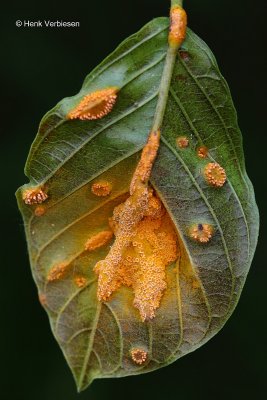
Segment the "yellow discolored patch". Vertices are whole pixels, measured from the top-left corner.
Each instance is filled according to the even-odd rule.
[[[108,301],[112,293],[116,291],[120,286],[124,285],[132,288],[134,293],[134,306],[139,310],[142,321],[148,320],[154,318],[156,309],[160,306],[160,302],[163,294],[167,286],[166,281],[166,267],[177,259],[178,255],[177,236],[172,222],[160,200],[154,195],[152,190],[143,189],[143,196],[139,193],[129,197],[125,202],[114,209],[111,226],[113,227],[115,236],[115,241],[109,253],[105,259],[97,263],[94,269],[98,277],[98,299],[101,301]]]
[[[205,168],[204,171],[204,175],[207,182],[208,183],[213,186],[217,187],[221,187],[225,184],[226,180],[226,173],[224,169],[217,163],[208,163]]]
[[[211,238],[214,232],[212,225],[208,224],[203,224],[199,223],[201,224],[196,224],[192,226],[189,230],[189,234],[191,238],[201,243],[208,243]]]
[[[93,92],[85,96],[77,106],[72,110],[68,113],[67,118],[68,119],[93,120],[100,119],[109,114],[114,106],[116,101],[119,88],[115,87],[109,87],[104,89]]]
[[[178,47],[184,40],[186,35],[187,17],[186,13],[184,9],[178,6],[174,6],[171,8],[170,15],[170,23],[169,38],[169,42],[170,46]]]
[[[136,363],[136,364],[141,365],[145,363],[148,357],[148,353],[144,349],[138,348],[133,348],[130,352],[132,360]]]
[[[205,146],[201,146],[197,149],[197,153],[198,157],[202,158],[206,158],[208,154],[208,148]]]
[[[37,206],[34,211],[35,216],[39,217],[43,215],[44,215],[45,211],[45,207],[41,206]]]
[[[103,197],[107,196],[111,193],[112,187],[111,183],[110,183],[107,181],[94,182],[91,188],[92,193],[96,195],[96,196]]]
[[[40,204],[44,202],[48,197],[47,193],[45,192],[43,188],[39,187],[32,187],[34,188],[25,189],[22,193],[22,197],[25,204],[29,205],[36,204]]]
[[[85,244],[85,250],[88,251],[92,251],[101,247],[105,245],[111,240],[113,236],[113,232],[111,231],[102,231],[88,239],[86,243]]]
[[[51,282],[59,280],[63,278],[67,272],[68,271],[69,263],[65,262],[61,262],[63,263],[59,263],[53,266],[50,270],[47,277],[48,282]]]
[[[182,148],[187,148],[189,145],[189,139],[185,136],[180,136],[182,137],[178,137],[176,140],[176,143],[179,148],[184,149]]]
[[[85,287],[86,283],[87,283],[87,279],[83,276],[75,276],[74,278],[74,282],[78,288],[81,288]]]

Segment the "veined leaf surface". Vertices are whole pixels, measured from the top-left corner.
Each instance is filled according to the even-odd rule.
[[[97,276],[93,270],[96,262],[105,258],[112,242],[91,251],[84,251],[86,240],[100,232],[109,230],[109,220],[115,207],[124,201],[127,196],[131,179],[152,124],[167,47],[168,18],[159,18],[146,25],[142,30],[125,41],[86,78],[81,90],[77,95],[63,100],[42,119],[37,136],[32,146],[25,171],[31,183],[25,187],[44,187],[48,197],[41,205],[27,205],[22,199],[25,186],[17,191],[18,202],[24,221],[33,275],[37,285],[41,301],[48,313],[54,335],[60,346],[73,373],[79,390],[85,389],[94,378],[144,373],[168,364],[199,347],[220,330],[235,307],[251,263],[256,244],[258,231],[258,214],[252,186],[246,174],[241,139],[236,116],[227,84],[221,75],[213,55],[205,43],[188,29],[186,39],[179,52],[173,74],[162,130],[161,146],[149,181],[171,217],[179,238],[180,254],[177,261],[167,267],[167,286],[155,317],[150,322],[143,322],[133,303],[132,288],[122,287],[114,293],[108,302],[99,302],[97,298]],[[68,120],[66,116],[84,96],[98,90],[114,86],[119,87],[119,96],[114,108],[106,117],[94,121]],[[207,184],[202,173],[207,163],[219,163],[226,173],[228,181],[219,188]],[[190,226],[208,223],[215,231],[208,243],[200,243],[189,236]],[[92,184],[103,180],[110,183],[112,190],[108,196],[99,197],[92,193]],[[66,272],[58,279],[48,282],[47,277],[52,268],[61,263],[69,265]],[[142,366],[134,363],[130,353],[133,348],[145,349],[147,357]],[[177,145],[177,137],[189,140],[186,147]],[[199,146],[208,150],[206,157],[198,157]]]

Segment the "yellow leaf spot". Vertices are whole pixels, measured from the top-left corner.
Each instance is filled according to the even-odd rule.
[[[171,46],[178,47],[184,40],[186,35],[187,17],[186,13],[184,9],[178,6],[175,6],[171,8],[170,15],[170,24],[169,39],[169,43]]]
[[[184,148],[188,147],[189,143],[189,139],[185,136],[180,136],[182,137],[178,137],[176,140],[177,146],[182,149],[183,148]]]
[[[205,146],[201,146],[197,149],[197,153],[198,157],[202,158],[206,158],[208,154],[208,148]]]
[[[91,188],[92,193],[96,195],[96,196],[103,197],[107,196],[111,193],[112,187],[112,186],[109,182],[105,181],[94,182]]]
[[[77,276],[74,279],[74,283],[80,288],[82,288],[86,285],[87,281],[87,279],[85,277],[81,276]]]
[[[85,250],[88,251],[92,251],[99,248],[104,246],[105,245],[111,240],[113,236],[113,232],[111,231],[102,231],[88,239],[86,243],[85,244]]]
[[[214,232],[214,231],[213,227],[209,224],[203,224],[199,223],[201,224],[196,224],[192,226],[189,230],[189,234],[191,238],[201,243],[208,243],[211,238]]]
[[[208,163],[205,168],[204,171],[204,175],[207,182],[208,183],[213,186],[218,187],[222,187],[226,181],[226,174],[224,169],[217,163]]]
[[[35,204],[39,204],[45,201],[48,197],[47,193],[40,187],[32,187],[34,188],[25,189],[22,194],[22,197],[25,204],[30,205]]]
[[[116,101],[119,88],[115,87],[111,87],[93,92],[85,96],[77,106],[67,114],[67,119],[93,120],[104,118],[103,117],[110,113]]]
[[[69,264],[70,263],[64,262],[60,263],[59,263],[53,266],[50,270],[47,277],[48,282],[51,282],[59,280],[63,278],[68,270]]]
[[[130,352],[132,360],[136,363],[136,364],[141,365],[145,363],[148,357],[148,352],[140,348],[133,348]]]

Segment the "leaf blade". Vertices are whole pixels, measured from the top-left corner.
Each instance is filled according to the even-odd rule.
[[[129,288],[121,288],[102,308],[96,298],[96,277],[92,268],[98,260],[105,258],[108,246],[89,255],[82,252],[87,235],[108,228],[108,218],[127,192],[140,150],[144,144],[154,115],[158,87],[167,46],[166,42],[168,19],[158,19],[151,22],[138,33],[124,42],[121,46],[87,77],[79,94],[62,101],[44,117],[29,156],[26,171],[32,183],[49,185],[49,196],[44,217],[38,218],[21,200],[22,188],[17,194],[19,205],[24,218],[33,274],[41,294],[45,293],[47,310],[49,314],[53,331],[73,372],[79,390],[83,390],[95,378],[143,373],[168,364],[202,345],[222,327],[237,303],[256,245],[258,225],[258,216],[252,188],[245,171],[241,137],[228,87],[221,75],[213,55],[204,42],[189,30],[175,67],[164,121],[161,148],[152,173],[151,182],[172,218],[180,238],[181,256],[178,263],[167,268],[168,289],[165,293],[155,319],[150,323],[143,323],[133,305],[133,294]],[[121,86],[120,100],[110,115],[99,121],[65,121],[65,116],[81,97],[89,92],[111,84]],[[227,171],[228,181],[219,191],[206,185],[201,170],[208,161],[219,161]],[[203,246],[195,243],[188,236],[188,225],[207,221],[216,227],[215,235],[203,253]],[[95,199],[90,190],[93,181],[102,177],[112,181],[113,195],[106,200]],[[71,268],[67,276],[59,282],[47,283],[46,278],[51,266],[68,258]],[[129,350],[136,344],[148,350],[149,360],[144,366],[133,365]],[[191,139],[189,148],[181,150],[176,146],[177,136],[185,134]],[[202,144],[209,146],[209,157],[203,161],[196,157],[197,147]],[[77,271],[88,280],[84,288],[77,289],[73,280]],[[101,323],[109,339],[102,338],[99,328]],[[134,54],[139,64],[132,60]]]

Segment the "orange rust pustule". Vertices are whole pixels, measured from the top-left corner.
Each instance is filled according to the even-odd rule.
[[[170,15],[170,23],[169,38],[169,42],[170,46],[179,47],[182,43],[184,40],[186,36],[187,16],[186,12],[185,11],[182,7],[178,6],[174,6],[171,8]]]
[[[35,216],[39,217],[45,214],[45,207],[41,206],[37,206],[34,211]]]
[[[119,89],[118,87],[109,87],[104,89],[93,92],[85,96],[76,107],[67,114],[67,119],[93,120],[101,119],[105,116],[110,113],[114,106],[117,98],[117,94]]]
[[[85,244],[85,250],[88,251],[93,251],[105,245],[111,240],[113,236],[113,232],[111,231],[103,231],[89,238]]]
[[[142,321],[144,321],[154,318],[156,309],[160,306],[160,302],[164,292],[167,287],[166,278],[166,267],[177,259],[178,255],[177,236],[171,221],[163,205],[157,197],[153,195],[152,189],[148,191],[148,203],[139,204],[139,207],[145,207],[141,219],[136,211],[131,195],[127,201],[115,208],[113,218],[113,226],[116,239],[109,253],[105,259],[97,263],[94,270],[98,276],[98,299],[101,301],[108,301],[112,293],[119,289],[119,287],[124,286],[132,287],[134,294],[134,300],[133,305],[139,310]],[[127,222],[126,216],[132,212],[132,218]],[[135,218],[140,218],[136,224]]]
[[[70,264],[67,262],[62,262],[53,266],[50,270],[47,277],[47,281],[49,282],[53,282],[61,279],[65,277],[66,273],[68,272],[69,266]]]
[[[208,183],[213,186],[217,187],[221,187],[225,184],[226,180],[227,179],[225,170],[217,163],[208,163],[205,168],[204,171],[204,175],[207,182]]]
[[[189,234],[192,239],[201,243],[205,243],[209,242],[212,237],[214,232],[214,228],[209,224],[203,224],[199,223],[201,224],[196,224],[192,226],[191,227],[189,230]]]
[[[96,195],[96,196],[103,197],[107,196],[111,193],[112,187],[112,186],[109,182],[105,181],[94,182],[91,188],[92,193]]]
[[[130,191],[132,195],[136,188],[136,185],[138,181],[145,184],[148,180],[150,176],[151,172],[157,153],[159,147],[160,139],[160,130],[150,132],[147,143],[143,149],[141,156],[141,158],[135,171],[131,182]]]
[[[180,136],[182,137],[178,137],[176,140],[176,143],[179,148],[184,149],[182,148],[187,148],[189,145],[189,139],[185,136]]]
[[[198,157],[202,158],[206,158],[208,154],[208,148],[205,146],[201,146],[197,149],[197,153]]]
[[[43,203],[48,197],[47,193],[45,192],[43,188],[39,187],[36,187],[34,188],[25,189],[22,193],[22,196],[24,203],[28,205],[39,204]]]
[[[75,276],[74,278],[74,282],[78,288],[81,288],[85,287],[86,283],[87,283],[87,279],[83,276]]]
[[[143,350],[145,349],[138,348],[134,348],[130,351],[131,357],[134,363],[138,365],[142,365],[147,361],[148,355],[147,351]]]

